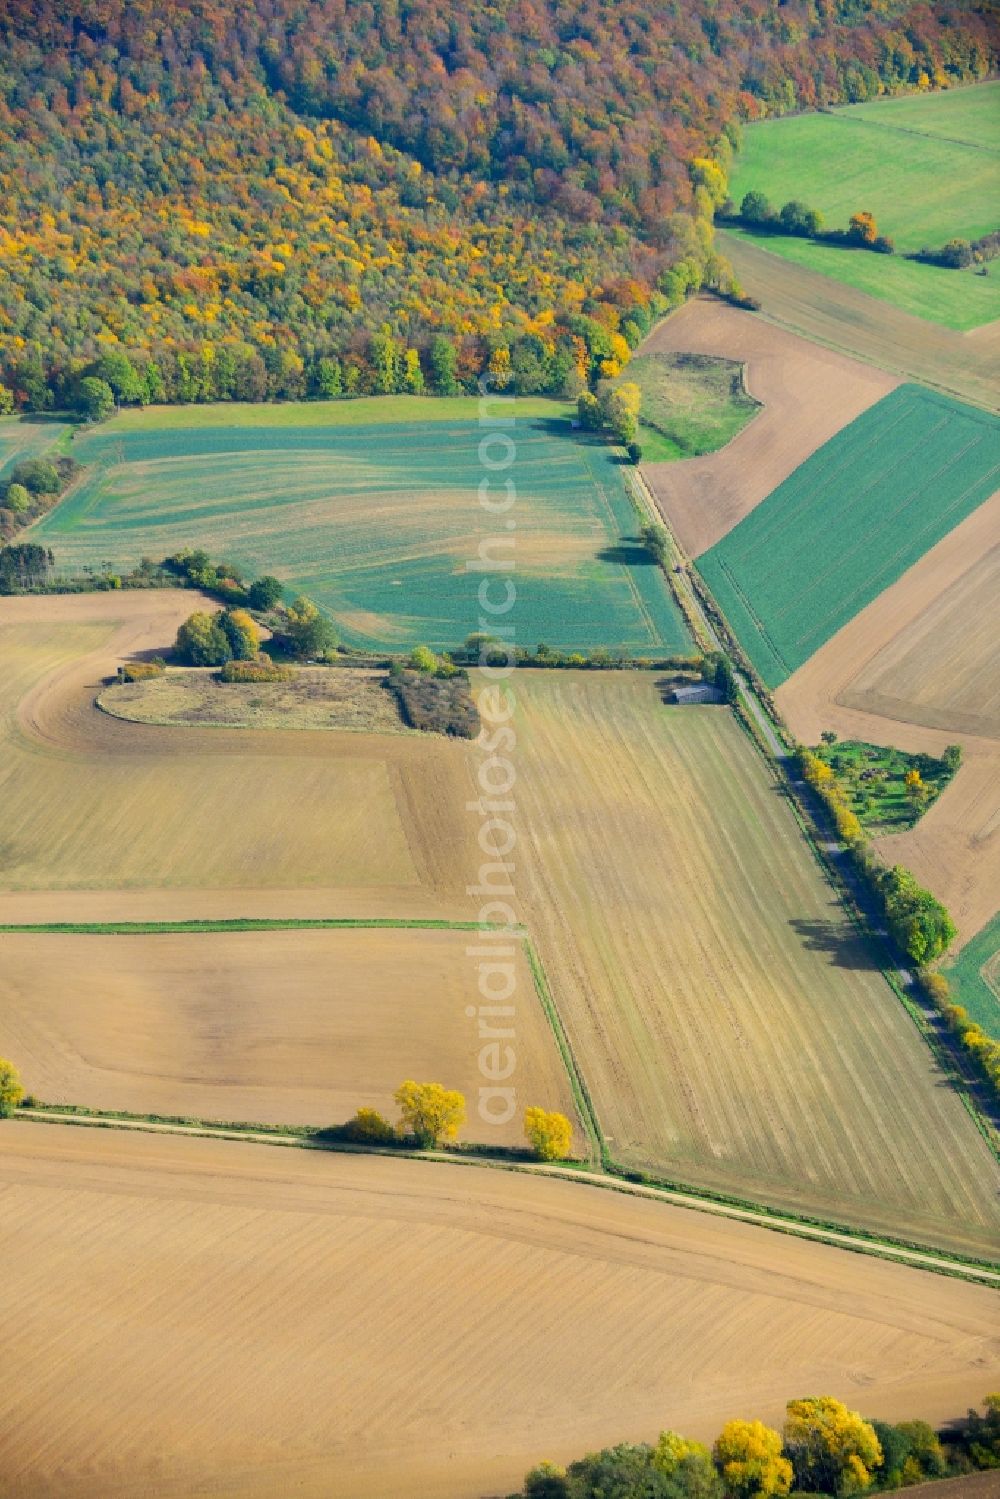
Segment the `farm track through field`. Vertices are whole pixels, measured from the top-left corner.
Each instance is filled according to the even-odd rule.
[[[993,1291],[653,1201],[536,1176],[363,1156],[271,1151],[263,1145],[23,1123],[4,1131],[0,1178],[6,1211],[22,1226],[5,1253],[5,1284],[16,1300],[21,1330],[19,1372],[0,1396],[7,1488],[17,1499],[172,1499],[209,1490],[221,1499],[261,1499],[282,1491],[316,1499],[338,1491],[359,1499],[467,1499],[471,1493],[508,1492],[543,1455],[561,1461],[608,1442],[651,1439],[665,1424],[710,1441],[735,1408],[774,1422],[787,1399],[823,1387],[890,1419],[946,1420],[980,1398],[1000,1373],[1000,1347],[991,1335]],[[746,1349],[755,1348],[749,1408]]]

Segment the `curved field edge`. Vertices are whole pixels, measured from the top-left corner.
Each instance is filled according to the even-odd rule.
[[[992,495],[1000,478],[1000,419],[914,385],[900,386],[825,443],[696,564],[757,671],[770,688],[778,687],[853,618]]]
[[[16,1115],[19,1120],[194,1133],[236,1139],[249,1137],[270,1144],[460,1162],[563,1175],[635,1194],[656,1196],[701,1210],[720,1213],[807,1238],[818,1238],[888,1257],[914,1258],[943,1273],[985,1269],[999,1272],[986,1278],[1000,1280],[1000,1262],[945,1251],[912,1239],[887,1236],[834,1220],[785,1212],[749,1197],[715,1192],[686,1181],[635,1170],[616,1160],[605,1139],[585,1077],[568,1037],[537,949],[525,930],[472,922],[392,919],[238,919],[209,921],[12,924],[0,924],[0,934],[135,935],[294,930],[410,929],[472,931],[514,936],[521,940],[532,974],[537,997],[558,1049],[590,1148],[591,1160],[545,1165],[514,1161],[502,1146],[492,1156],[488,1147],[472,1142],[453,1150],[410,1151],[396,1147],[386,1151],[324,1137],[325,1126],[287,1125],[270,1122],[193,1118],[189,1115],[144,1114],[35,1100]]]
[[[952,987],[952,1002],[963,1006],[974,1021],[996,1040],[1000,1040],[1000,971],[995,971],[1000,953],[1000,912],[986,926],[963,946],[957,959],[943,970]]]

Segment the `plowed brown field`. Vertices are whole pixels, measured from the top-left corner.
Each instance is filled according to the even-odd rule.
[[[1000,320],[963,334],[902,311],[892,305],[725,233],[719,236],[719,250],[730,259],[745,290],[761,302],[764,316],[812,340],[908,379],[914,379],[993,410],[1000,409]]]
[[[436,1078],[466,1093],[470,1115],[462,1138],[521,1145],[523,1105],[534,1103],[575,1115],[568,1079],[518,944],[512,943],[516,983],[513,1021],[517,1062],[514,1080],[522,1106],[507,1125],[485,1125],[474,1105],[480,1083],[478,1019],[466,1015],[468,1001],[476,999],[476,971],[466,949],[476,936],[464,932],[396,929],[135,935],[0,934],[0,1055],[16,1057],[27,1089],[44,1100],[114,1110],[286,1124],[341,1124],[363,1105],[396,1117],[392,1094],[404,1077]]]
[[[713,454],[676,462],[644,464],[642,471],[660,506],[687,553],[695,557],[716,543],[820,445],[900,383],[893,376],[806,341],[762,318],[706,298],[693,300],[667,318],[643,345],[643,352],[695,352],[715,355],[746,362],[748,391],[764,406],[743,431],[725,447]]]
[[[812,744],[826,728],[848,737],[938,754],[951,742],[961,742],[965,761],[953,783],[911,831],[878,840],[883,857],[904,863],[950,907],[964,941],[995,915],[1000,887],[1000,543],[1000,493],[976,511],[820,649],[776,693],[777,704],[797,737]]]
[[[665,708],[649,673],[521,672],[515,683],[519,706],[518,801],[524,848],[521,900],[612,1151],[620,1161],[701,1186],[938,1245],[991,1253],[1000,1231],[1000,1174],[987,1146],[840,908],[771,777],[730,714],[722,708]]]
[[[527,1466],[545,1456],[561,1460],[620,1439],[651,1439],[666,1425],[709,1440],[735,1412],[777,1421],[788,1398],[827,1390],[874,1416],[940,1421],[959,1415],[1000,1379],[994,1295],[986,1289],[655,1203],[570,1183],[420,1162],[308,1154],[259,1146],[17,1123],[1,1130],[0,1182],[7,1225],[2,1283],[17,1324],[17,1370],[0,1391],[0,1456],[8,1499],[172,1499],[350,1495],[352,1499],[462,1499],[514,1489]]]
[[[464,892],[479,865],[474,822],[464,808],[472,785],[468,747],[436,737],[176,728],[124,723],[99,712],[92,703],[100,682],[126,654],[166,648],[182,618],[199,602],[191,593],[156,593],[0,599],[0,800],[4,806],[0,886],[21,891],[120,889],[321,890],[326,893],[322,914],[387,914],[469,916],[471,905]],[[170,919],[175,910],[170,894],[157,902],[157,919]],[[190,912],[190,899],[179,895],[176,910]],[[305,914],[296,897],[287,914]],[[236,914],[250,914],[246,899]],[[283,914],[274,904],[264,914]]]

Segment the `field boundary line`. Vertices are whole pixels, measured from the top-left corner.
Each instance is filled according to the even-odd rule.
[[[17,1112],[14,1120],[146,1133],[222,1139],[275,1146],[467,1166],[545,1176],[668,1203],[687,1210],[705,1212],[769,1230],[941,1274],[1000,1287],[1000,1263],[968,1260],[916,1244],[899,1243],[842,1226],[825,1226],[750,1203],[730,1202],[687,1187],[652,1181],[632,1181],[608,1171],[594,1171],[579,1166],[489,1158],[472,1151],[468,1153],[411,1150],[403,1148],[381,1149],[356,1144],[315,1139],[305,1134],[210,1123],[169,1123],[141,1117],[131,1118],[96,1111],[70,1113],[44,1105]]]
[[[214,918],[168,921],[0,923],[0,934],[105,935],[131,935],[184,934],[289,930],[341,930],[414,929],[418,930],[481,931],[525,938],[527,934],[524,927],[510,927],[498,924],[435,918]]]

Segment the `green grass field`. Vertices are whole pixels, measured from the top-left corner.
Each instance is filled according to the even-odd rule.
[[[102,427],[102,432],[123,435],[139,432],[229,427],[349,427],[381,424],[474,421],[480,417],[480,400],[477,396],[435,397],[402,394],[326,401],[297,401],[266,403],[211,403],[203,405],[161,406],[126,408]],[[544,397],[496,397],[489,398],[484,409],[489,417],[505,411],[518,421],[545,418],[561,419],[575,414],[575,404]]]
[[[1000,912],[982,930],[963,947],[956,962],[943,970],[952,986],[954,1001],[965,1008],[971,1017],[994,1039],[1000,1040]]]
[[[621,381],[637,383],[642,393],[640,444],[646,462],[669,461],[716,451],[730,441],[761,408],[746,392],[739,362],[698,354],[651,353],[638,355],[628,364]]]
[[[5,479],[16,464],[30,458],[39,457],[70,430],[66,424],[47,417],[10,417],[0,419],[0,479]]]
[[[696,563],[762,679],[776,688],[834,634],[994,492],[1000,479],[1000,419],[911,384],[896,389],[826,443]]]
[[[914,96],[763,122],[748,128],[729,189],[737,204],[748,190],[762,190],[776,207],[795,197],[822,211],[829,228],[846,228],[851,213],[861,209],[873,212],[881,230],[895,240],[897,252],[936,248],[954,236],[973,239],[997,228],[996,202],[1000,199],[1000,83],[994,82],[950,93]],[[964,331],[1000,316],[1000,268],[993,264],[988,276],[949,270],[857,250],[756,233],[744,236],[775,253],[889,301],[907,311]]]
[[[344,641],[362,647],[454,646],[481,626],[477,593],[484,574],[475,568],[481,543],[492,538],[492,564],[514,561],[513,571],[492,571],[489,599],[506,603],[505,578],[514,581],[517,598],[509,614],[490,622],[512,624],[518,644],[581,648],[603,645],[641,653],[689,649],[689,637],[662,574],[635,540],[638,524],[619,456],[604,444],[572,434],[568,422],[515,416],[511,467],[492,471],[485,465],[508,462],[507,429],[483,427],[469,420],[340,426],[155,427],[130,431],[127,418],[76,439],[72,451],[91,471],[69,497],[30,531],[32,538],[53,548],[60,569],[126,567],[147,556],[159,559],[185,546],[200,547],[253,573],[273,572],[293,591],[307,592],[335,617]],[[512,509],[491,515],[480,502],[480,484],[490,481],[489,499],[504,501],[507,480],[516,486]],[[492,430],[491,447],[480,450],[485,434]]]

